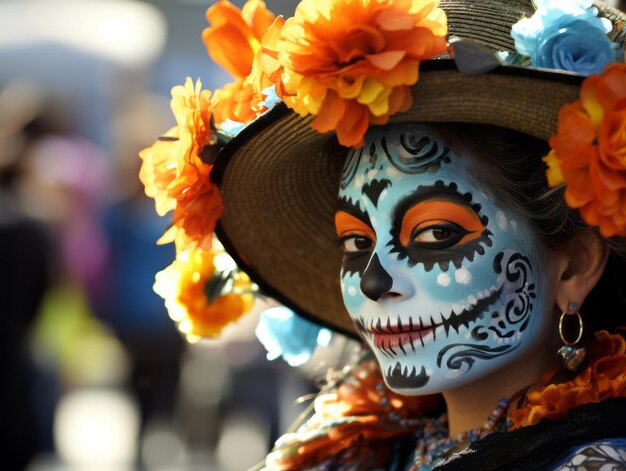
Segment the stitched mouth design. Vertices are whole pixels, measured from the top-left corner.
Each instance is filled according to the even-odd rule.
[[[443,327],[443,332],[447,338],[451,329],[458,333],[460,327],[469,328],[471,323],[483,317],[490,306],[498,300],[504,287],[500,286],[474,304],[462,310],[457,314],[453,308],[447,319],[444,314],[439,316],[442,321],[436,322],[431,315],[428,322],[424,322],[423,317],[419,317],[417,323],[410,315],[408,321],[403,322],[398,315],[395,326],[389,317],[385,326],[379,318],[375,323],[373,319],[368,323],[362,316],[355,321],[358,331],[367,339],[373,340],[374,346],[384,354],[390,357],[394,357],[400,352],[406,354],[409,347],[414,353],[418,345],[424,346],[424,339],[432,334],[434,340],[436,339],[438,327]]]
[[[414,365],[410,371],[406,365],[403,369],[400,363],[396,362],[395,367],[389,366],[385,376],[386,381],[389,387],[395,389],[415,389],[420,388],[426,385],[430,379],[430,376],[428,375],[424,366],[423,365],[419,373]]]

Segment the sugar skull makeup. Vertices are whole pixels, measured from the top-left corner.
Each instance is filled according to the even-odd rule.
[[[477,165],[476,157],[465,151],[454,153],[431,128],[413,123],[369,130],[364,148],[352,152],[345,164],[335,221],[344,254],[341,276],[343,298],[348,311],[360,332],[375,353],[389,388],[405,394],[426,394],[454,388],[497,370],[525,353],[538,340],[536,334],[547,325],[545,294],[539,278],[542,272],[539,252],[532,229],[510,210],[497,204],[472,176],[471,165]]]

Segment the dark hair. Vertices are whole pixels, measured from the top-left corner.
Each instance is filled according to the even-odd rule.
[[[488,189],[496,199],[515,210],[529,222],[544,245],[553,250],[565,250],[577,241],[581,236],[592,234],[600,239],[603,245],[609,252],[608,262],[601,278],[596,286],[587,297],[581,310],[584,317],[587,332],[603,329],[613,330],[620,325],[626,325],[626,240],[622,238],[605,239],[597,231],[582,220],[578,211],[567,206],[564,200],[564,186],[550,188],[545,177],[546,166],[542,159],[549,151],[547,142],[519,132],[494,126],[475,124],[441,124],[436,127],[444,137],[448,136],[475,151],[476,155],[485,160],[486,165],[481,166],[476,177],[488,183]]]

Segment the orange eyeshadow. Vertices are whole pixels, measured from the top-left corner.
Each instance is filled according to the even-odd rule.
[[[484,228],[479,216],[470,208],[459,204],[447,201],[427,200],[419,203],[410,208],[404,216],[400,234],[400,241],[403,246],[408,246],[414,229],[419,226],[434,225],[445,222],[451,222],[459,225],[469,232],[458,244],[463,244],[472,240],[480,236]]]
[[[340,238],[349,235],[362,235],[367,237],[374,241],[376,240],[376,236],[371,227],[362,221],[348,213],[343,211],[337,211],[335,215],[335,225],[337,234]]]

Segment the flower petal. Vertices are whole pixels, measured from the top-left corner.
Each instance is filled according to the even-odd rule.
[[[340,120],[344,113],[346,108],[346,102],[338,95],[333,91],[329,91],[315,119],[312,123],[314,129],[322,133],[331,131],[335,129],[339,120]]]
[[[378,68],[386,71],[391,70],[399,64],[405,56],[407,54],[403,51],[388,51],[377,54],[373,54],[365,55],[365,58],[373,65]]]

